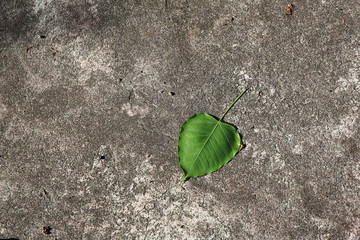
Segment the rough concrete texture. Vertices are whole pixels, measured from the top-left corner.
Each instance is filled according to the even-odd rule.
[[[0,0],[0,239],[197,239],[359,239],[360,231],[360,143],[359,136],[360,94],[359,68],[360,54],[360,7],[358,0],[293,0],[293,15],[286,15],[285,7],[290,2],[283,0],[266,1],[254,0],[231,1],[149,0],[82,0]],[[181,186],[179,182],[182,176],[177,157],[177,135],[184,120],[198,111],[220,116],[230,102],[247,86],[248,91],[227,115],[224,120],[237,126],[246,146],[233,160],[218,171],[207,176],[191,179]],[[39,234],[43,226],[51,226],[51,234]]]

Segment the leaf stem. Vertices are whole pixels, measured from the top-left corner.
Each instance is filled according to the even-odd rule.
[[[219,120],[219,121],[223,121],[222,120],[228,112],[233,106],[240,98],[248,89],[247,88],[243,90],[240,94],[231,104],[226,110]]]
[[[181,183],[184,183],[187,178],[188,178],[187,175],[183,175],[185,176],[181,179]]]

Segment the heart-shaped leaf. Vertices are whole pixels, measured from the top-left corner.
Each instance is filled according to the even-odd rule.
[[[179,134],[178,149],[179,163],[184,172],[183,182],[190,177],[196,177],[208,174],[217,170],[233,158],[239,150],[241,142],[240,135],[232,125],[222,122],[222,120],[226,114],[230,109],[247,90],[246,88],[233,102],[227,109],[220,119],[218,120],[208,114],[198,113],[186,120]]]

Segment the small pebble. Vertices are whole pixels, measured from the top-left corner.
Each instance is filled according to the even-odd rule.
[[[52,228],[49,226],[44,226],[40,231],[40,232],[42,235],[46,235],[51,234],[51,232]]]

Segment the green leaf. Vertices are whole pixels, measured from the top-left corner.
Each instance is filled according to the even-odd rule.
[[[227,109],[219,120],[205,113],[198,113],[187,119],[183,125],[179,135],[178,148],[179,166],[183,169],[184,173],[183,181],[190,177],[196,177],[208,174],[217,170],[233,158],[239,150],[241,142],[240,135],[232,125],[223,122],[222,120],[227,113],[231,108],[246,91],[246,88],[232,103]]]

